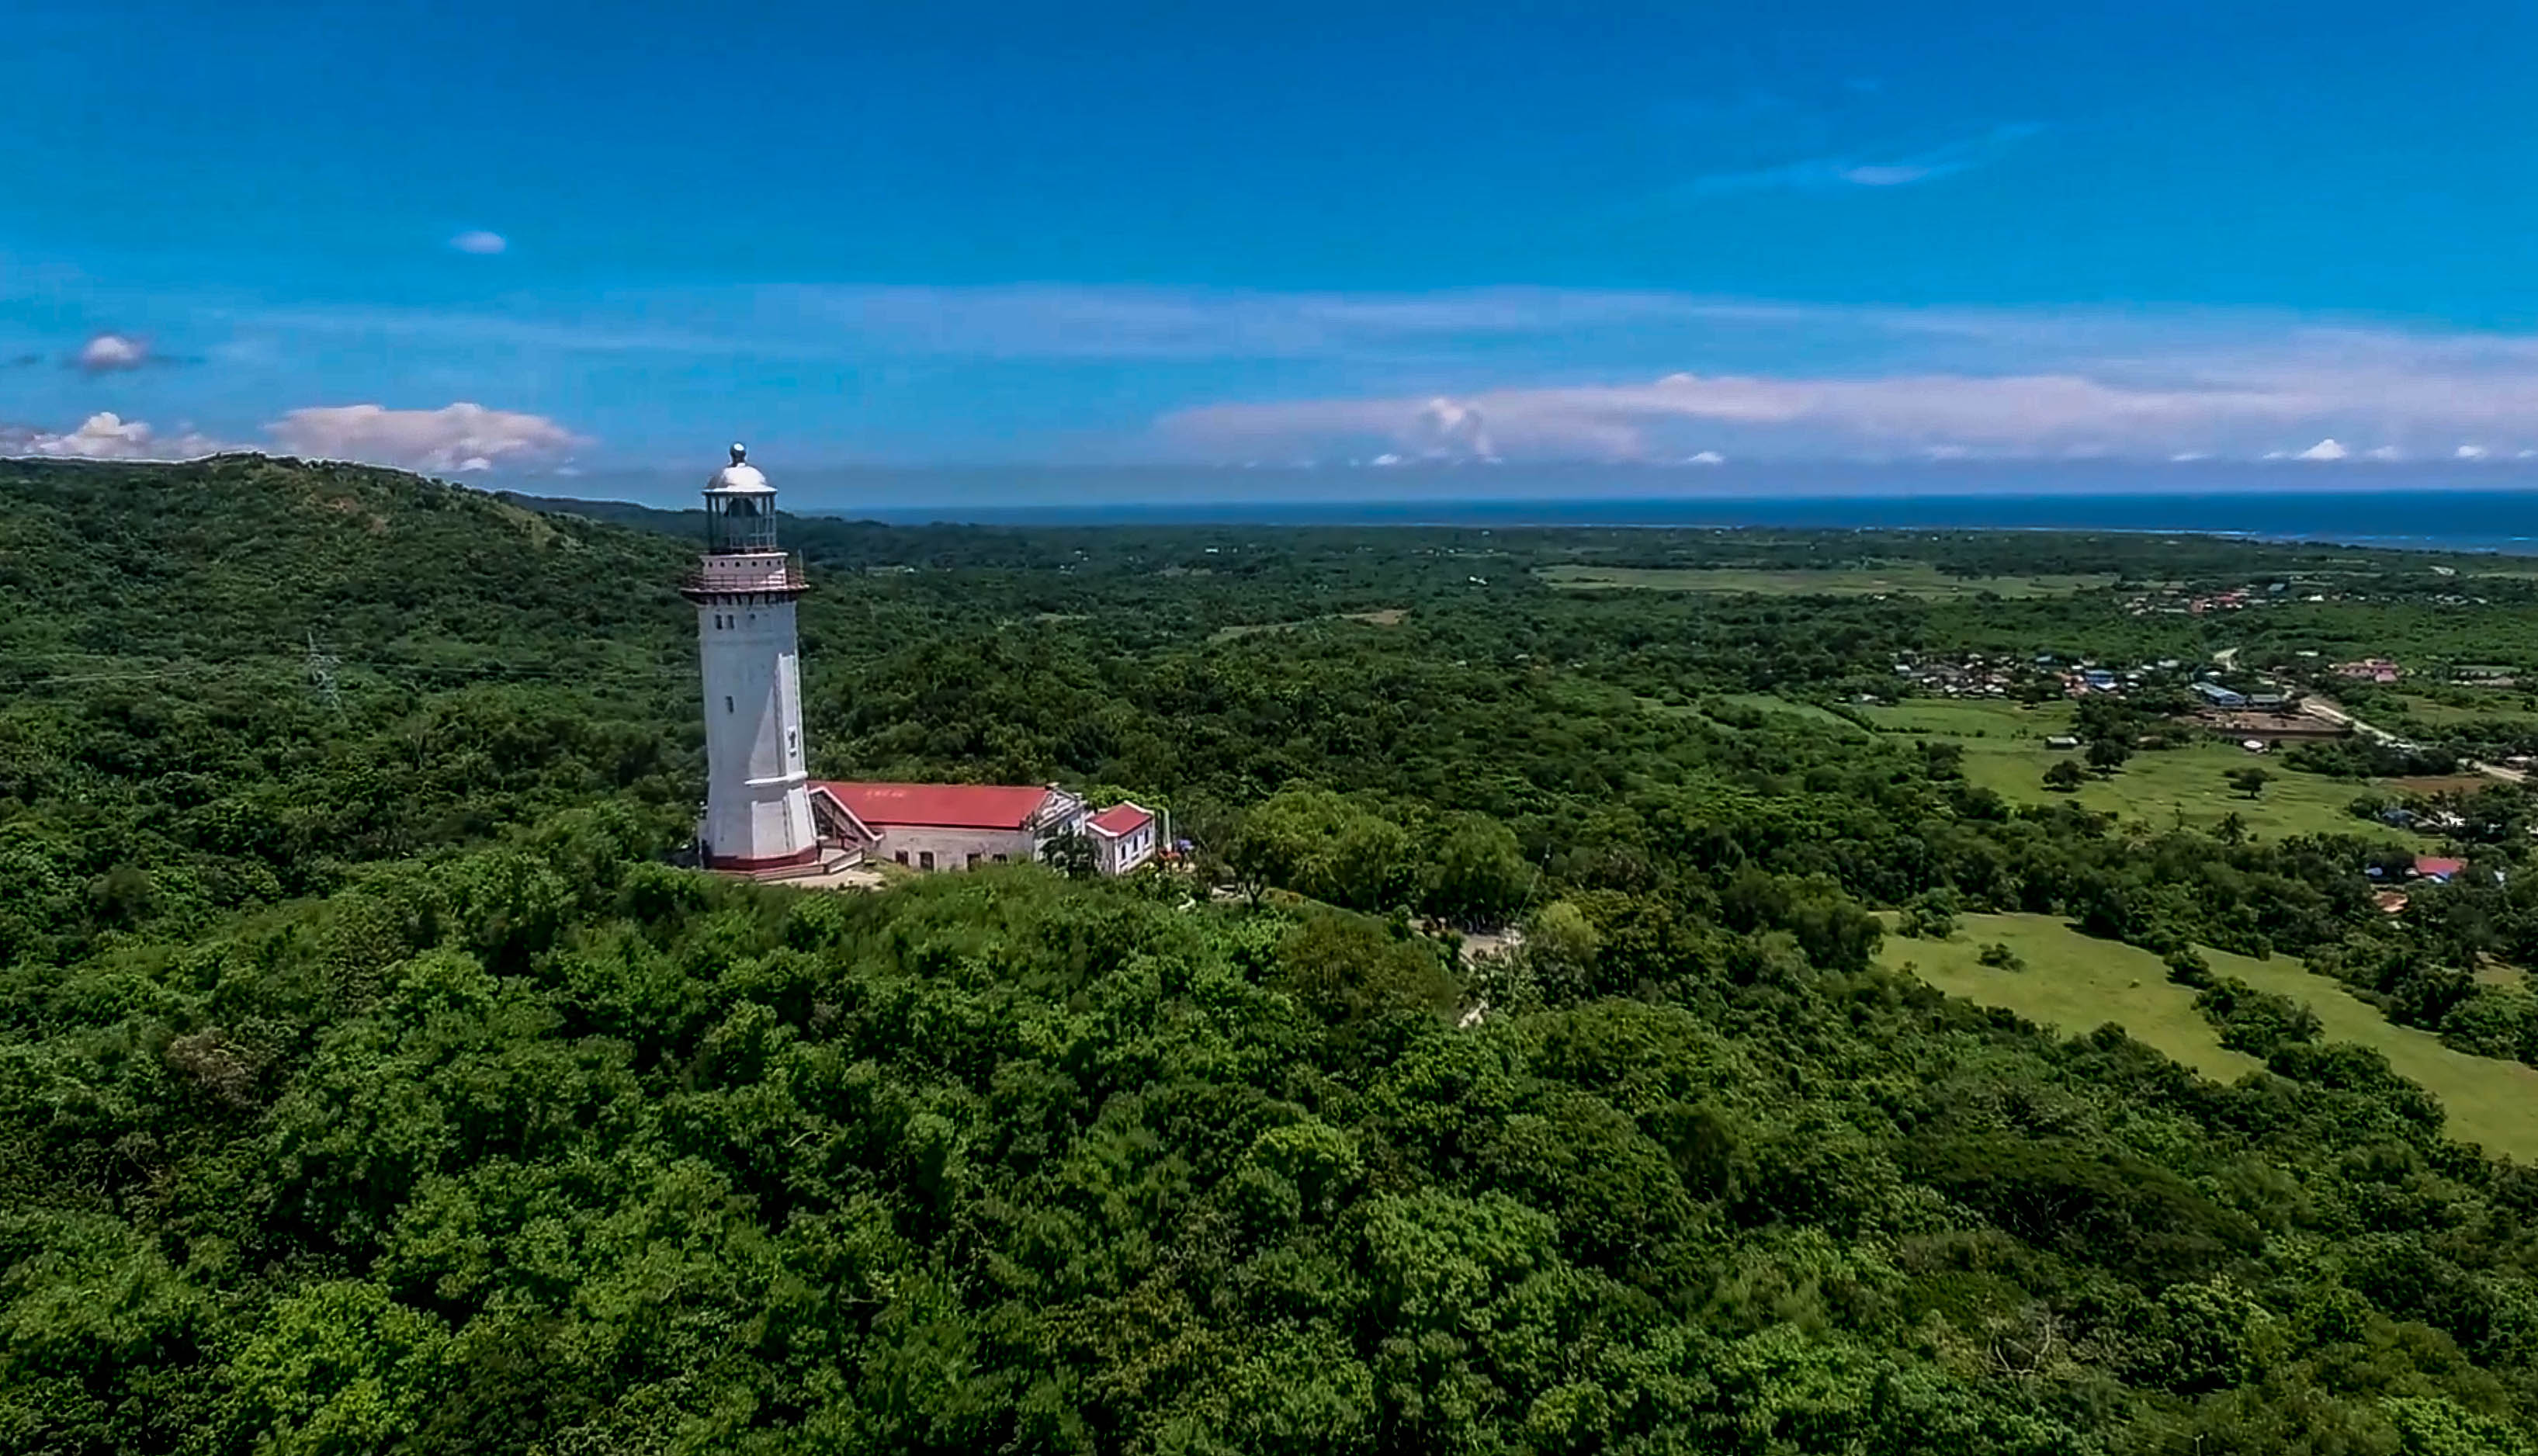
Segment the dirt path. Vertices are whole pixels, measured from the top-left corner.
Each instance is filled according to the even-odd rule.
[[[2358,733],[2378,743],[2403,749],[2414,749],[2417,744],[2352,715],[2332,700],[2321,696],[2312,695],[2304,699],[2302,706],[2304,711],[2332,723],[2348,726]],[[2463,769],[2505,782],[2521,783],[2529,778],[2527,771],[2479,761],[2462,759],[2459,763]]]

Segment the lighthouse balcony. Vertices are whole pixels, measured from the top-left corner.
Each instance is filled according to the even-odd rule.
[[[783,553],[706,557],[699,568],[686,576],[681,583],[681,593],[693,600],[713,597],[759,595],[798,595],[807,589],[807,581],[795,561]]]

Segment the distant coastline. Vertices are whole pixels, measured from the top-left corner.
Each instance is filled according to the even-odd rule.
[[[1732,463],[1724,467],[1554,465],[1272,468],[1119,466],[794,466],[768,461],[796,513],[890,522],[1027,525],[1185,524],[1621,527],[2180,532],[2416,549],[2538,555],[2538,466],[2519,462],[2298,465],[2228,462],[2151,465],[2104,462]],[[693,507],[698,481],[663,471],[614,471],[583,476],[559,495],[674,509]]]
[[[1740,497],[1195,500],[813,509],[804,513],[864,518],[899,524],[947,523],[1025,525],[1180,525],[1578,527],[1998,530],[2170,532],[2405,549],[2538,555],[2538,489],[2435,489],[2392,491],[2274,491],[2219,493],[2001,494]]]

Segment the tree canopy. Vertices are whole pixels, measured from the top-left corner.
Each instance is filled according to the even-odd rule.
[[[1208,874],[1088,879],[1018,864],[845,895],[737,883],[678,867],[699,781],[693,613],[668,590],[692,546],[632,509],[563,513],[382,472],[232,458],[188,467],[0,466],[0,1447],[31,1452],[671,1451],[2529,1453],[2538,1434],[2538,1180],[2449,1136],[2440,1102],[2288,999],[2215,973],[2196,946],[2304,957],[2403,1020],[2494,1057],[2538,1054],[2538,1001],[2488,963],[2538,954],[2538,896],[2520,792],[2457,802],[2462,871],[2388,916],[2371,898],[2414,855],[2377,818],[2333,836],[2208,830],[1977,786],[1963,748],[1866,728],[1851,707],[1940,650],[2210,656],[2212,622],[2132,614],[2128,583],[2344,572],[2379,596],[2280,613],[2479,647],[2521,639],[2536,597],[2506,582],[2461,627],[2405,557],[2254,543],[1723,533],[903,528],[790,522],[816,582],[803,612],[811,743],[819,772],[1068,782],[1169,804]],[[2065,1037],[1883,968],[1881,941],[2014,909],[2157,950],[2251,1072],[2225,1085],[2107,1026]],[[2023,599],[1557,589],[1541,568],[1819,570],[1907,551],[1950,580],[2089,564],[2114,584]],[[2123,743],[2137,782],[2165,731],[2110,713],[2089,741]]]

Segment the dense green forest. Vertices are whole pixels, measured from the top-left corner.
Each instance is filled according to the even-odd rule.
[[[808,732],[818,772],[1067,782],[1170,805],[1199,872],[1085,884],[1028,866],[843,895],[733,884],[675,867],[699,787],[693,613],[671,589],[694,542],[680,515],[505,499],[380,471],[230,457],[183,467],[0,463],[0,1449],[34,1451],[935,1451],[2538,1452],[2538,1173],[2451,1136],[2440,1101],[2277,997],[2208,968],[2197,948],[2304,959],[2400,1022],[2496,1060],[2538,1055],[2538,1001],[2503,970],[2538,962],[2525,791],[2420,780],[2332,757],[2274,768],[2359,801],[2327,830],[2283,833],[1975,784],[1963,737],[1884,730],[1860,703],[1911,696],[1897,665],[1961,656],[2211,663],[2303,685],[2340,656],[2402,656],[2424,685],[2348,702],[2403,721],[2416,753],[2497,756],[2538,730],[2509,680],[2538,670],[2538,578],[2501,562],[2185,538],[1595,530],[924,528],[792,521],[816,588],[803,607]],[[2214,1082],[2112,1027],[2059,1035],[1881,968],[1880,942],[2013,910],[2158,952],[2252,1072]],[[2145,783],[2171,744],[2152,695],[2074,716],[2094,783]],[[2470,866],[2391,916],[2371,896],[2428,842]],[[2170,612],[2156,602],[2253,589],[2246,610]]]

